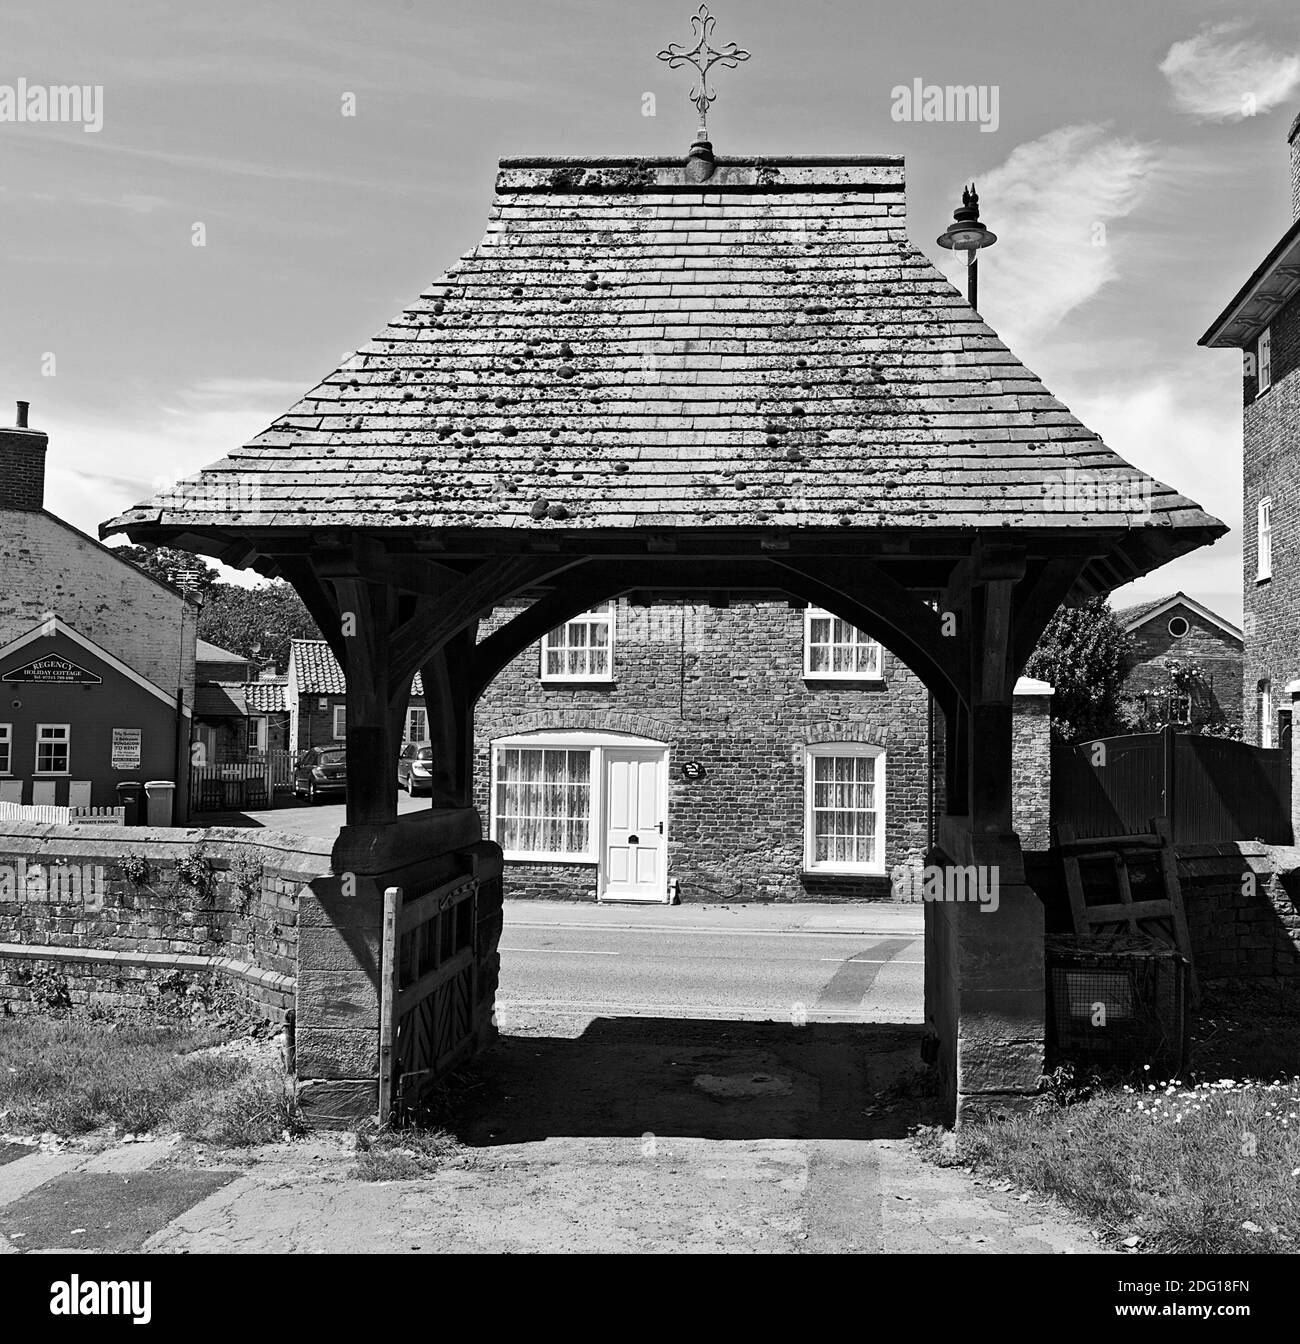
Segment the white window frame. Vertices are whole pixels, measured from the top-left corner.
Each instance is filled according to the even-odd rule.
[[[71,773],[70,723],[37,723],[36,728],[33,775],[43,777],[68,777]],[[60,770],[41,769],[40,762],[43,731],[48,729],[61,730],[62,737],[44,738],[45,742],[61,742],[65,750],[66,767]]]
[[[580,751],[591,752],[590,775],[591,782],[589,848],[587,852],[563,854],[507,850],[503,847],[503,857],[509,861],[580,864],[600,868],[607,829],[606,803],[604,785],[606,749],[655,750],[664,753],[665,766],[661,773],[662,787],[660,807],[666,826],[669,813],[669,743],[636,735],[601,731],[554,729],[506,736],[492,741],[490,756],[489,832],[491,839],[500,845],[497,799],[499,752],[505,748]]]
[[[1272,537],[1272,496],[1266,496],[1260,500],[1257,509],[1257,583],[1271,579],[1273,570]]]
[[[583,741],[565,740],[561,737],[503,739],[493,742],[491,754],[490,837],[500,845],[499,831],[500,825],[498,794],[501,752],[507,750],[563,751],[588,754],[588,847],[582,851],[532,851],[508,849],[502,844],[503,857],[508,860],[544,863],[599,863],[599,847],[597,835],[602,803],[598,771],[601,765],[599,749]]]
[[[553,683],[611,683],[615,680],[616,604],[613,600],[596,606],[549,632],[540,642],[539,678],[542,682]],[[559,635],[564,642],[554,647],[568,651],[572,646],[568,639],[568,633],[572,627],[581,625],[604,626],[607,633],[607,671],[595,673],[548,672],[548,653],[552,651],[552,642]],[[591,648],[590,644],[576,647]]]
[[[0,769],[0,777],[8,777],[12,776],[13,750],[13,723],[0,723],[0,751],[3,751],[3,765]]]
[[[252,715],[247,718],[249,730],[246,741],[246,750],[262,754],[267,751],[268,721],[267,716],[261,715]]]
[[[1270,389],[1272,384],[1271,373],[1271,327],[1266,327],[1260,335],[1257,344],[1257,395],[1262,395]]]
[[[335,705],[332,709],[332,741],[346,741],[346,705]],[[340,716],[343,716],[343,728],[340,732]]]
[[[805,750],[804,845],[804,872],[812,874],[885,874],[887,870],[885,862],[887,802],[886,787],[886,748],[874,744],[855,742],[835,742],[809,745]],[[876,853],[872,860],[864,863],[851,863],[815,859],[815,811],[814,760],[830,757],[866,757],[875,760],[876,834]]]
[[[830,680],[877,681],[883,680],[883,651],[880,643],[828,610],[809,606],[805,609],[804,630],[804,678],[811,680]],[[827,620],[842,622],[850,628],[852,639],[848,646],[856,650],[866,648],[874,651],[870,670],[812,670],[813,641],[812,636],[812,626],[813,620]],[[836,646],[834,640],[827,647]]]
[[[430,741],[428,726],[428,713],[426,707],[418,706],[408,706],[405,729],[405,741],[409,744],[422,745],[428,745]],[[418,736],[412,731],[417,721],[417,715],[422,725],[422,731]]]
[[[1258,686],[1257,693],[1256,706],[1258,718],[1259,744],[1261,748],[1271,748],[1273,744],[1273,706],[1270,681],[1266,679]]]

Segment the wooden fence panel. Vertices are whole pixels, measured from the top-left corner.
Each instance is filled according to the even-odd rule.
[[[1141,834],[1149,830],[1152,818],[1167,818],[1176,843],[1187,844],[1256,840],[1277,844],[1292,844],[1290,813],[1291,770],[1289,750],[1256,748],[1241,742],[1166,731],[1159,733],[1125,735],[1053,750],[1051,792],[1052,822],[1057,827],[1066,826],[1079,838]]]

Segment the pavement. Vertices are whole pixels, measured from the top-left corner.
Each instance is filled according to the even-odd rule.
[[[501,1042],[474,1067],[454,1109],[455,1148],[432,1173],[413,1179],[372,1182],[358,1179],[358,1136],[323,1132],[253,1150],[222,1151],[163,1134],[130,1143],[105,1135],[71,1146],[0,1133],[0,1254],[60,1250],[181,1252],[811,1252],[1096,1253],[1105,1249],[1090,1232],[1052,1203],[920,1160],[907,1134],[928,1115],[928,1074],[920,1064],[920,906],[608,907],[511,901],[503,941]]]

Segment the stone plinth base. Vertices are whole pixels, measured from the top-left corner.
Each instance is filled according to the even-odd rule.
[[[1033,1100],[1044,1065],[1046,1032],[1043,906],[1025,880],[1020,843],[1015,834],[975,836],[955,818],[944,819],[939,845],[928,857],[928,863],[946,871],[959,869],[958,879],[946,885],[954,896],[964,892],[969,899],[927,900],[925,968],[927,1025],[938,1038],[938,1065],[949,1124],[980,1114],[1022,1107]],[[987,900],[970,899],[971,893],[983,894]]]

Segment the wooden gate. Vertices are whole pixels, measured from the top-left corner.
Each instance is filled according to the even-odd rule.
[[[399,887],[385,889],[380,1030],[379,1117],[381,1122],[416,1106],[431,1084],[471,1051],[475,1035],[477,897],[480,883],[476,876],[462,876],[408,902]]]

